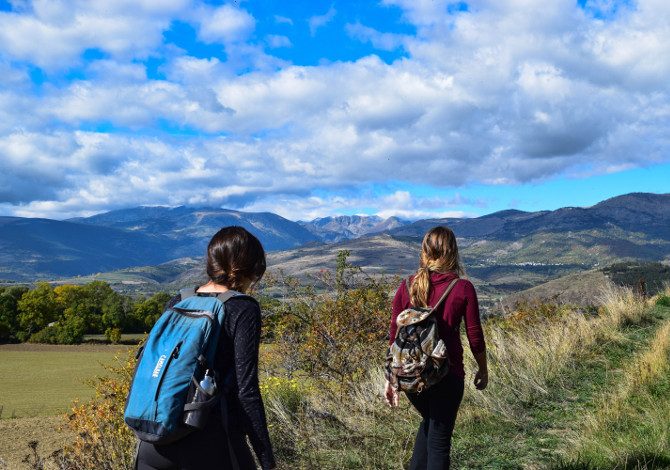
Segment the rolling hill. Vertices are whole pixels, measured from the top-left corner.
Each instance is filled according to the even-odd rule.
[[[47,219],[0,217],[0,280],[28,281],[88,274],[138,266],[153,265],[184,257],[200,257],[204,255],[208,241],[217,230],[226,225],[241,225],[256,235],[268,250],[280,250],[317,242],[318,238],[300,225],[272,213],[247,213],[222,209],[175,207],[140,207],[109,212],[89,217],[58,221]]]
[[[142,265],[158,263],[164,259],[164,244],[160,238],[141,233],[132,233],[122,230],[82,224],[44,219],[32,219],[9,217],[0,217],[0,278],[8,279],[31,280],[48,276],[68,276],[84,273],[107,271],[135,265]]]

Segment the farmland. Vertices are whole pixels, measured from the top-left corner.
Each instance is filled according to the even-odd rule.
[[[62,422],[61,417],[68,409],[74,399],[86,400],[92,396],[93,390],[85,384],[88,379],[104,372],[103,364],[113,362],[116,354],[126,351],[129,346],[95,345],[88,344],[75,346],[63,345],[9,344],[0,346],[0,408],[2,412],[0,422],[0,433],[3,437],[0,441],[0,458],[6,459],[10,468],[16,468],[24,454],[28,454],[27,441],[39,439],[42,451],[49,452],[61,446],[67,437],[54,431]]]

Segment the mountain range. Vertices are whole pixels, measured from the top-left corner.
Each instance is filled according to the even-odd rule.
[[[670,258],[670,194],[633,193],[612,198],[588,208],[568,207],[550,211],[527,212],[516,210],[506,210],[474,218],[425,219],[411,222],[395,218],[384,219],[374,216],[349,216],[320,218],[309,222],[294,222],[272,213],[250,213],[216,208],[164,207],[140,207],[113,211],[88,217],[61,221],[0,216],[0,279],[28,281],[40,278],[58,278],[146,266],[171,266],[168,271],[175,272],[173,260],[187,258],[202,259],[207,241],[222,225],[241,225],[257,235],[269,252],[269,265],[301,276],[333,264],[336,250],[349,249],[352,253],[352,261],[378,272],[401,274],[415,269],[421,236],[432,226],[446,224],[458,234],[462,257],[471,274],[502,289],[513,289],[531,286],[549,278],[626,259],[659,261]]]
[[[603,201],[591,207],[566,207],[551,211],[528,212],[517,210],[506,210],[474,218],[425,219],[390,230],[393,235],[420,237],[431,227],[442,224],[449,225],[460,238],[481,238],[501,240],[514,240],[534,234],[546,232],[573,232],[593,230],[621,230],[632,233],[639,233],[651,238],[670,239],[670,194],[630,193]]]
[[[313,242],[320,242],[319,238],[301,225],[273,213],[264,212],[260,213],[244,212],[210,207],[194,208],[180,206],[175,208],[163,207],[140,207],[113,211],[84,218],[69,219],[68,222],[123,230],[129,233],[140,233],[153,237],[161,243],[169,259],[204,254],[208,240],[222,227],[234,225],[242,226],[256,235],[268,251],[287,249]]]

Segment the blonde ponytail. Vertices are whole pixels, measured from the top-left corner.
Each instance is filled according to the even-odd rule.
[[[427,306],[430,287],[430,272],[428,268],[424,266],[421,266],[414,277],[411,286],[410,293],[412,305],[418,307],[425,307]]]
[[[431,284],[430,283],[430,272],[437,272],[444,273],[449,271],[453,271],[460,276],[464,274],[460,260],[455,236],[452,230],[444,226],[438,226],[427,232],[422,241],[422,249],[420,257],[420,265],[412,281],[410,289],[410,294],[411,304],[416,307],[428,307]]]

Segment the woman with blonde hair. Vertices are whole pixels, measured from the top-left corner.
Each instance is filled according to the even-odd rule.
[[[440,338],[446,346],[449,368],[448,374],[437,383],[418,393],[407,393],[407,397],[423,418],[417,433],[409,470],[441,470],[450,468],[451,439],[457,414],[464,392],[464,382],[463,349],[460,337],[460,324],[464,319],[468,343],[478,365],[473,384],[479,391],[487,387],[488,377],[484,338],[481,326],[477,296],[473,285],[468,279],[458,279],[464,274],[454,233],[447,227],[439,226],[430,230],[423,238],[418,271],[406,281],[402,282],[394,297],[390,330],[390,342],[395,341],[397,329],[396,319],[403,310],[412,307],[426,307],[435,306],[453,281],[458,278],[451,290],[433,313]],[[385,396],[389,406],[398,406],[398,390],[387,380]]]

